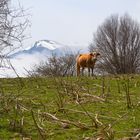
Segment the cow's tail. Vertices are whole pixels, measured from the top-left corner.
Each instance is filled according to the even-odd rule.
[[[78,77],[80,74],[80,70],[79,59],[81,55],[82,54],[79,54],[76,59],[76,73]]]

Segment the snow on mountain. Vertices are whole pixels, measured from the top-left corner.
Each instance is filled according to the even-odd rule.
[[[63,52],[66,47],[66,46],[63,45],[54,41],[46,40],[42,40],[35,42],[35,44],[30,48],[28,48],[24,50],[19,51],[9,56],[9,57],[13,58],[18,57],[22,57],[22,55],[32,55],[30,54],[35,55],[37,54],[40,55],[38,54],[42,55],[49,56],[53,54],[59,55],[63,55],[61,54],[65,52]]]
[[[61,48],[63,45],[57,42],[49,40],[40,40],[42,41],[37,41],[35,44],[36,47],[38,47],[42,46],[46,48],[51,50],[55,50],[57,48]]]
[[[5,66],[9,64],[7,62],[11,61],[10,62],[16,71],[18,75],[22,77],[26,77],[28,72],[26,71],[31,71],[34,65],[38,64],[42,61],[46,61],[52,54],[54,54],[58,56],[61,56],[65,54],[75,53],[79,51],[79,49],[81,53],[82,52],[88,50],[86,49],[82,51],[79,47],[72,47],[64,45],[54,41],[48,40],[40,40],[36,42],[35,43],[32,47],[24,49],[24,50],[17,51],[17,52],[13,54],[8,56],[9,61],[5,60],[3,60],[3,63],[7,63]],[[0,70],[0,77],[15,77],[17,76],[13,69],[5,67],[1,67]]]

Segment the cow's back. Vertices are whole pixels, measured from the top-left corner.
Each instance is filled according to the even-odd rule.
[[[90,54],[80,54],[77,58],[77,64],[81,67],[87,67],[88,62],[92,59],[91,58]]]

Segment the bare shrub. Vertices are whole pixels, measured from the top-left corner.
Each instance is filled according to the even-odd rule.
[[[39,65],[35,66],[35,70],[34,74],[36,75],[43,76],[70,76],[74,75],[75,71],[75,55],[73,54],[67,54],[63,56],[59,56],[59,57],[55,55],[53,55],[49,58],[48,59],[47,61],[43,62],[42,61]]]

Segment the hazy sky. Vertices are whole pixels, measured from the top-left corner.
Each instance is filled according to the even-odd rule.
[[[33,45],[35,41],[43,39],[47,39],[52,40],[59,42],[63,44],[70,45],[74,44],[84,46],[88,46],[88,45],[91,41],[93,37],[93,33],[95,33],[98,26],[102,24],[106,18],[113,14],[123,15],[127,13],[133,18],[140,22],[140,0],[19,0],[22,6],[26,9],[31,8],[28,12],[32,15],[31,20],[32,25],[31,28],[31,34],[32,38],[28,40],[28,46]],[[16,0],[11,0],[15,3]]]

